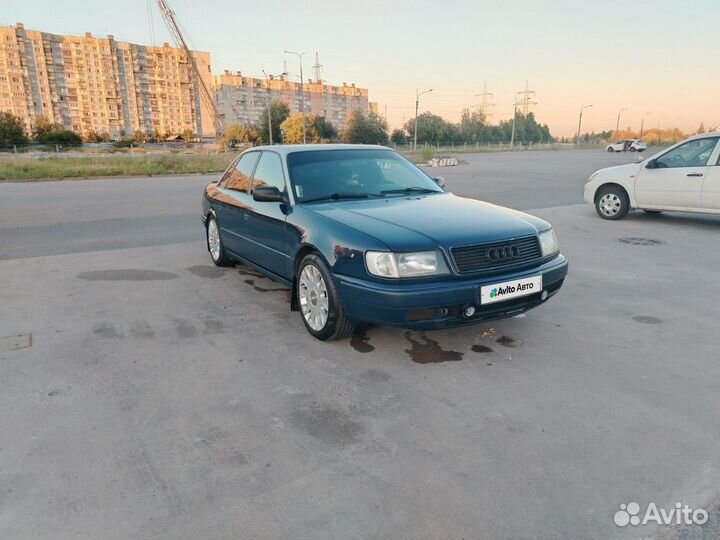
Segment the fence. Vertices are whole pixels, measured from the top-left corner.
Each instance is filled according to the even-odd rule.
[[[211,142],[190,143],[182,142],[133,143],[126,146],[117,145],[111,142],[105,143],[84,143],[78,146],[54,145],[47,145],[35,143],[20,145],[0,145],[0,155],[34,156],[54,154],[59,156],[92,155],[109,155],[119,153],[136,153],[140,154],[151,153],[163,153],[176,152],[204,154],[209,153],[217,153],[223,149],[217,143]]]

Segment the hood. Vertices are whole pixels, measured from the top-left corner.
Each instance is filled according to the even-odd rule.
[[[433,195],[419,195],[373,199],[349,200],[327,203],[304,205],[305,209],[368,234],[387,245],[391,250],[406,251],[449,247],[502,240],[535,234],[540,230],[549,228],[549,224],[541,219],[516,211],[473,199],[459,197],[449,193]]]
[[[639,162],[616,166],[601,169],[592,174],[590,180],[600,177],[604,179],[609,178],[613,178],[617,180],[624,180],[634,178],[640,170],[645,160]]]

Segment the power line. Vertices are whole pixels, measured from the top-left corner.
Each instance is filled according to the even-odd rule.
[[[482,96],[482,100],[481,111],[484,118],[488,118],[491,114],[488,109],[496,105],[493,103],[489,103],[488,98],[494,96],[494,94],[487,91],[487,85],[488,84],[484,83],[483,88],[483,92],[480,94],[476,94],[476,96]]]
[[[154,46],[156,45],[154,33],[154,28],[152,10],[152,0],[147,0],[146,4],[147,6],[148,22],[150,34],[151,45]]]

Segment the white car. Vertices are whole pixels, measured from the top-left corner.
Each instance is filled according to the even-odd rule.
[[[628,139],[626,140],[620,140],[607,146],[606,149],[609,152],[624,152],[622,151],[640,152],[644,151],[648,148],[646,144],[643,140],[637,139]]]
[[[658,213],[662,211],[675,211],[720,214],[720,133],[714,132],[691,137],[641,162],[602,169],[592,174],[584,188],[584,201],[595,205],[598,214],[604,219],[617,220],[625,217],[631,209],[640,209],[650,213]]]

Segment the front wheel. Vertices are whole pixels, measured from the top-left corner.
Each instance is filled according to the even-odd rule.
[[[631,146],[629,149],[630,152],[636,152],[637,150],[636,148]]]
[[[624,189],[614,186],[609,186],[602,189],[598,195],[595,206],[598,214],[601,218],[609,220],[618,220],[624,218],[629,211],[630,205],[628,196]]]
[[[615,152],[614,148],[610,147],[608,147],[606,152],[613,153]]]
[[[334,340],[344,338],[352,333],[354,326],[345,316],[338,292],[323,259],[315,254],[308,254],[300,263],[297,273],[297,297],[304,324],[309,333],[319,340]]]

